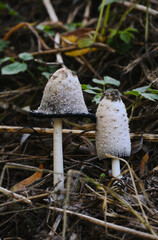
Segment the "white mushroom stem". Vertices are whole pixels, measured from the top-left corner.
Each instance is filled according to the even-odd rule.
[[[60,191],[62,192],[64,189],[64,180],[63,155],[62,138],[62,119],[60,118],[55,118],[54,121],[54,139],[53,143],[54,159],[54,187],[56,184],[55,191],[55,192]],[[62,195],[58,194],[60,195],[57,197],[57,194],[55,198],[61,199],[62,197],[63,199]]]
[[[123,177],[119,174],[121,173],[120,170],[120,160],[118,159],[112,159],[112,176],[115,177],[120,178]]]

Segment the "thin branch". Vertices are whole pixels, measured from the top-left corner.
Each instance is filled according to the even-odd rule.
[[[141,238],[144,239],[154,240],[158,240],[158,237],[150,234],[148,233],[141,232],[134,229],[129,228],[121,226],[107,222],[105,222],[101,220],[79,213],[78,213],[68,210],[64,210],[60,208],[52,207],[48,207],[48,209],[62,213],[64,213],[64,211],[66,211],[66,213],[70,215],[75,216],[85,221],[88,221],[94,224],[99,225],[105,227],[105,226],[110,229],[112,229],[116,231],[127,233]]]
[[[41,134],[53,134],[54,130],[51,128],[45,128],[33,127],[35,128],[27,127],[13,126],[9,126],[1,125],[0,128],[0,132],[18,133],[19,134],[27,133],[34,134],[36,133]],[[144,140],[154,142],[158,142],[158,134],[139,133],[138,133],[130,133],[131,140],[132,139],[134,139],[141,138],[141,136]],[[95,136],[95,131],[89,131],[69,129],[64,129],[63,128],[62,133],[65,134],[71,133],[75,135],[79,135],[81,134],[89,138],[94,138]]]
[[[58,18],[54,9],[50,1],[51,0],[43,0],[43,4],[44,4],[47,10],[49,16],[51,20],[51,21],[56,22],[58,21]]]
[[[0,187],[0,192],[9,197],[10,198],[21,200],[25,202],[26,203],[31,204],[31,201],[29,200],[25,197],[21,195],[15,193],[2,187]]]
[[[22,22],[20,23],[15,26],[4,36],[3,41],[7,41],[10,36],[17,30],[24,26],[27,26],[32,32],[36,37],[38,42],[38,50],[40,53],[41,49],[41,45],[44,47],[42,48],[49,49],[49,48],[46,44],[44,40],[42,38],[30,23],[26,22]]]
[[[90,15],[91,3],[91,1],[88,1],[86,5],[84,14],[83,18],[82,25],[85,26],[88,24],[88,20]]]
[[[147,13],[146,12],[147,8],[145,8],[147,7],[139,4],[138,3],[135,7],[135,9],[139,10],[139,11]],[[129,7],[133,6],[133,3],[132,2],[124,1],[119,1],[119,4],[121,4],[125,6]],[[157,11],[153,9],[150,8],[148,9],[149,13],[150,14],[154,16],[158,16],[158,11]]]
[[[80,50],[81,48],[76,45],[75,45],[68,47],[64,47],[55,49],[51,49],[39,52],[34,52],[30,53],[34,56],[41,55],[56,53],[64,52],[68,52],[76,50]],[[104,49],[108,52],[113,53],[115,52],[115,50],[107,45],[102,43],[93,43],[91,46],[91,48],[95,47],[97,48]],[[83,49],[87,48],[87,46],[86,46],[81,49]]]
[[[58,18],[52,4],[51,4],[50,0],[43,0],[43,4],[44,4],[47,10],[48,14],[50,18],[53,22],[57,22],[58,20]],[[58,49],[60,44],[60,35],[58,32],[55,34],[54,41],[55,42],[54,47],[56,49]],[[60,63],[62,67],[65,67],[62,57],[61,53],[59,52],[57,52],[56,57],[57,60],[56,60],[59,65]]]

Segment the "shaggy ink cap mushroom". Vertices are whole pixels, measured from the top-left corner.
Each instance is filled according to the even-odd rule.
[[[95,115],[91,113],[89,113],[84,101],[83,95],[80,83],[78,79],[77,75],[70,70],[65,68],[60,68],[62,69],[57,70],[51,77],[46,85],[44,90],[43,95],[40,106],[37,110],[30,111],[30,114],[37,118],[54,118],[75,117],[88,117],[94,119],[95,119]]]
[[[89,113],[84,101],[82,90],[77,76],[70,70],[65,68],[61,68],[55,72],[49,80],[45,87],[42,98],[41,103],[38,109],[30,112],[31,115],[37,118],[54,118],[54,123],[53,146],[53,156],[54,156],[53,160],[54,180],[55,192],[53,196],[55,200],[63,200],[64,196],[62,193],[64,189],[64,172],[63,161],[62,138],[62,118],[67,117],[84,117],[95,118],[94,114]]]
[[[126,157],[130,156],[131,150],[131,143],[130,139],[129,126],[127,114],[125,106],[121,99],[120,95],[118,90],[114,90],[112,91],[106,91],[103,96],[97,109],[96,116],[97,120],[96,127],[96,148],[99,159],[103,159],[105,158],[105,154],[110,154],[116,157]],[[112,173],[114,177],[118,176],[120,173],[119,160],[117,160],[117,162],[118,166],[116,170],[114,166],[113,167],[114,161],[116,164],[116,160],[112,160]]]

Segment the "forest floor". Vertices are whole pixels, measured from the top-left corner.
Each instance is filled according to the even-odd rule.
[[[0,239],[8,240],[13,239],[48,239],[88,240],[117,239],[158,239],[158,106],[157,102],[158,98],[158,1],[154,0],[146,1],[110,1],[52,0],[50,5],[48,0],[32,0],[14,1],[0,0],[0,129]],[[115,180],[111,174],[111,159],[99,160],[97,156],[95,141],[95,121],[88,118],[63,118],[63,148],[65,183],[64,201],[54,201],[53,196],[53,124],[52,119],[35,119],[29,114],[30,110],[37,109],[40,104],[44,88],[50,75],[63,66],[65,66],[76,73],[82,86],[85,102],[90,112],[95,114],[102,94],[105,89],[114,88],[118,89],[128,112],[132,149],[131,156],[121,160],[121,166],[122,178]],[[106,83],[102,84],[103,78]]]

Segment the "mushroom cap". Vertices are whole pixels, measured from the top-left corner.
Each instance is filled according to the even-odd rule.
[[[48,81],[46,85],[44,90],[43,95],[40,106],[39,105],[38,109],[30,112],[32,116],[39,118],[52,117],[61,118],[59,117],[74,116],[85,116],[94,117],[94,115],[89,113],[84,101],[83,95],[80,83],[78,79],[77,75],[70,70],[65,68],[61,68],[54,73]]]
[[[127,114],[125,106],[121,99],[118,91],[116,90],[112,90],[114,91],[106,91],[98,107],[96,114],[97,121],[96,126],[96,148],[99,159],[104,159],[106,153],[119,157],[130,156],[131,150],[131,143],[130,139],[129,126]]]

